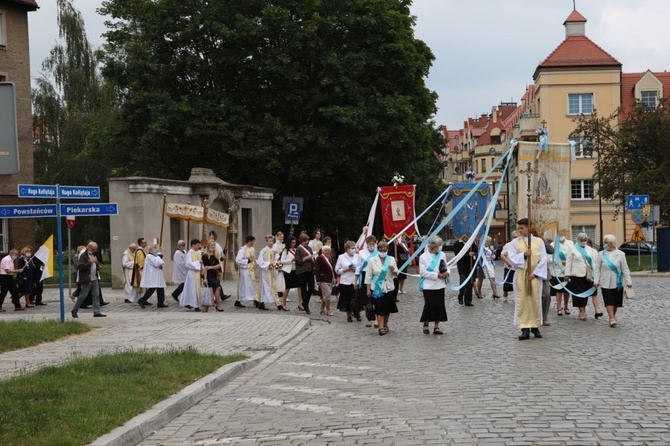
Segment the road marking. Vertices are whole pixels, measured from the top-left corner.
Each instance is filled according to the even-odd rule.
[[[351,370],[362,370],[366,371],[373,370],[373,368],[368,366],[349,366],[337,364],[316,363],[306,362],[282,362],[281,364],[300,366],[317,367],[333,368],[337,368]]]
[[[293,386],[270,385],[269,388],[275,390],[290,392],[294,392],[317,395],[326,395],[350,399],[381,401],[395,403],[403,401],[397,398],[384,396],[373,394],[366,394],[351,392],[340,392],[337,390],[321,388],[316,388]]]
[[[316,375],[311,373],[300,373],[288,372],[280,374],[283,376],[308,379],[309,378],[320,380],[330,381],[345,382],[349,382],[357,384],[373,384],[381,386],[389,386],[393,385],[390,382],[382,380],[374,380],[362,378],[354,378],[350,379],[337,376]]]

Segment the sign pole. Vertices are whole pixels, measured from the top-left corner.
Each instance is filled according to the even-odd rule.
[[[64,267],[62,251],[62,221],[60,209],[60,193],[56,196],[57,210],[57,247],[58,253],[59,275],[59,285],[60,307],[60,319],[61,323],[65,323],[65,310],[64,287],[64,278],[63,273]],[[58,188],[58,184],[55,186]]]
[[[652,240],[650,253],[651,257],[650,258],[651,261],[650,266],[650,273],[654,273],[654,256],[655,236],[655,223],[652,217],[652,223],[651,221],[652,229]]]
[[[72,278],[71,269],[72,258],[71,251],[71,229],[68,224],[68,268],[67,272],[68,276],[68,296],[72,296],[71,283],[71,276]]]

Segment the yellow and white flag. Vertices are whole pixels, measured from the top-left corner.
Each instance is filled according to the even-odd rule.
[[[42,271],[41,281],[53,276],[53,256],[54,252],[53,247],[53,235],[51,235],[37,251],[34,256],[39,259],[44,265],[43,272]]]

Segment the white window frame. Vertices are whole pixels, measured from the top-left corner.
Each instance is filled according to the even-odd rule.
[[[0,10],[0,48],[6,48],[7,44],[6,22],[6,15],[4,10]]]
[[[572,240],[576,242],[578,234],[583,232],[587,234],[589,238],[595,243],[596,237],[596,232],[597,230],[596,225],[572,225],[571,228]]]
[[[654,90],[646,90],[640,92],[640,101],[644,104],[651,108],[656,108],[658,104],[658,92]],[[650,102],[651,101],[645,100],[645,95],[647,94],[652,94],[653,96],[653,104],[648,103],[646,102]]]
[[[571,200],[578,201],[594,200],[596,195],[595,184],[594,180],[590,179],[571,179]],[[581,193],[579,198],[573,198],[573,182],[580,182],[580,189]],[[587,182],[591,183],[593,192],[593,197],[585,197],[585,185]]]
[[[577,93],[568,93],[566,98],[567,104],[567,116],[586,115],[592,115],[595,108],[595,97],[594,93],[590,92],[579,92]],[[575,112],[571,112],[570,107],[570,98],[576,96],[578,99],[578,110]],[[584,111],[583,97],[590,96],[591,100],[591,108],[589,112]]]
[[[8,219],[0,219],[0,253],[8,253],[10,248],[9,247],[9,230]]]

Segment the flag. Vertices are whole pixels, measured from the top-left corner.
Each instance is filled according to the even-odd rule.
[[[404,234],[411,238],[415,233],[416,229],[415,214],[415,185],[393,185],[395,186],[379,187],[379,194],[381,201],[382,218],[384,237],[390,239],[398,234],[406,228]],[[414,221],[414,225],[406,227]]]
[[[366,242],[365,241],[368,236],[373,234],[373,227],[377,208],[379,197],[379,189],[378,189],[367,219],[366,224],[363,228],[362,232],[358,239],[356,243],[357,249],[362,250],[365,246]]]
[[[37,251],[34,256],[39,259],[44,265],[43,272],[42,271],[41,281],[53,276],[53,235],[51,235]]]

